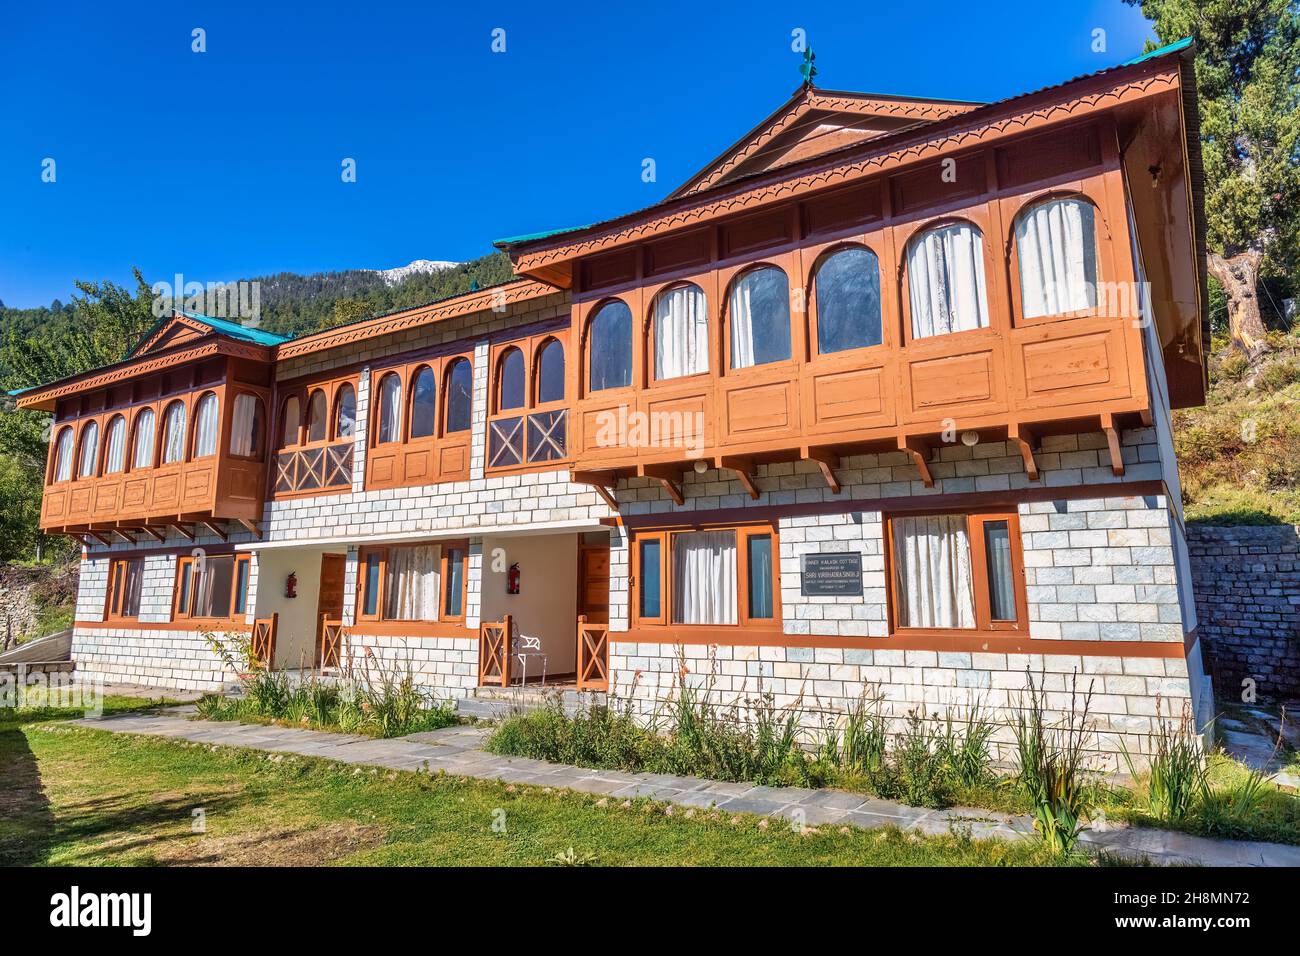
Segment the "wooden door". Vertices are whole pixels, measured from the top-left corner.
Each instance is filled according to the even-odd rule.
[[[319,668],[321,664],[322,623],[327,618],[333,620],[341,619],[344,605],[344,579],[346,559],[344,555],[326,553],[321,556],[320,581],[316,619],[315,666]]]
[[[579,548],[579,580],[578,615],[585,615],[588,621],[594,623],[607,624],[609,619],[610,554],[608,546],[584,546]]]
[[[603,691],[608,689],[608,664],[609,658],[608,635],[609,608],[610,558],[608,546],[584,546],[579,548],[577,646],[577,688]]]

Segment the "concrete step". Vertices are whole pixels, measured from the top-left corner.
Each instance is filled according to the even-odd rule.
[[[480,687],[473,689],[471,697],[458,699],[456,709],[458,714],[479,719],[500,719],[515,713],[540,709],[548,699],[559,693],[566,713],[573,714],[586,698],[594,696],[600,702],[604,702],[605,694],[577,691],[571,688],[546,688],[530,686],[523,688]]]

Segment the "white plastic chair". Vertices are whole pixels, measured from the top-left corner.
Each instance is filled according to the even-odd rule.
[[[533,659],[540,659],[542,670],[542,686],[545,686],[548,664],[548,655],[542,651],[539,637],[521,635],[517,632],[513,635],[511,652],[512,656],[519,660],[521,668],[521,687],[527,684],[528,660]]]

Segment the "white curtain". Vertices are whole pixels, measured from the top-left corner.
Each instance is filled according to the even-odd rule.
[[[96,422],[91,422],[83,429],[80,462],[78,474],[82,478],[91,477],[95,474],[96,462],[98,451],[98,427]]]
[[[72,477],[73,454],[73,432],[71,428],[64,428],[59,434],[56,449],[55,481],[67,481]]]
[[[916,238],[909,247],[908,271],[913,339],[986,327],[989,325],[981,231],[969,224],[960,223],[929,231]]]
[[[138,415],[136,423],[135,446],[132,468],[146,468],[152,465],[154,453],[155,435],[155,415],[152,409],[146,408]]]
[[[164,440],[162,458],[164,464],[176,462],[182,460],[184,455],[186,412],[184,405],[178,401],[169,405],[165,413],[164,428]]]
[[[379,442],[390,442],[400,440],[401,382],[397,374],[389,374],[382,380],[380,390],[380,401]]]
[[[681,624],[735,624],[737,620],[737,572],[736,535],[734,531],[680,533],[673,536],[673,622]]]
[[[974,628],[974,617],[970,550],[965,517],[960,515],[943,515],[898,518],[893,521],[894,559],[898,601],[898,625],[904,627],[951,628]]]
[[[353,437],[355,433],[356,407],[355,393],[351,385],[345,384],[341,386],[337,400],[337,420],[335,426],[335,438],[340,439]]]
[[[708,327],[706,298],[702,290],[692,284],[666,291],[657,298],[655,312],[655,376],[657,380],[669,379],[708,371]]]
[[[439,586],[439,565],[441,548],[437,546],[393,547],[388,553],[384,617],[389,620],[438,621],[440,591]]]
[[[1022,298],[1023,315],[1027,318],[1060,314],[1093,308],[1096,303],[1096,264],[1094,211],[1092,205],[1079,199],[1062,199],[1039,204],[1022,213],[1016,221],[1016,238]]]
[[[200,399],[196,414],[196,428],[194,457],[198,458],[215,454],[217,445],[218,417],[218,399],[214,393],[207,393]]]
[[[230,450],[231,455],[248,457],[256,454],[259,425],[260,398],[246,393],[236,395],[233,405]]]
[[[106,435],[105,474],[112,474],[121,472],[124,468],[125,436],[125,419],[120,415],[114,417],[109,424]]]

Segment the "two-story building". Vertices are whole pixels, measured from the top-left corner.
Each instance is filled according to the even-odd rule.
[[[502,241],[518,276],[507,284],[289,340],[186,312],[167,317],[119,364],[21,393],[20,404],[55,416],[41,526],[85,543],[73,650],[79,671],[165,686],[215,688],[226,678],[203,633],[250,628],[274,667],[334,669],[350,659],[399,661],[441,696],[527,680],[636,694],[647,709],[668,697],[683,671],[729,701],[765,690],[820,710],[841,709],[870,686],[896,715],[971,704],[1005,714],[1040,671],[1055,707],[1073,674],[1092,687],[1105,750],[1152,729],[1158,698],[1209,713],[1189,578],[1169,411],[1203,402],[1207,332],[1203,211],[1191,51],[1186,42],[1093,75],[993,104],[826,91],[809,84],[659,204],[595,225]],[[521,640],[541,653],[512,656]]]

